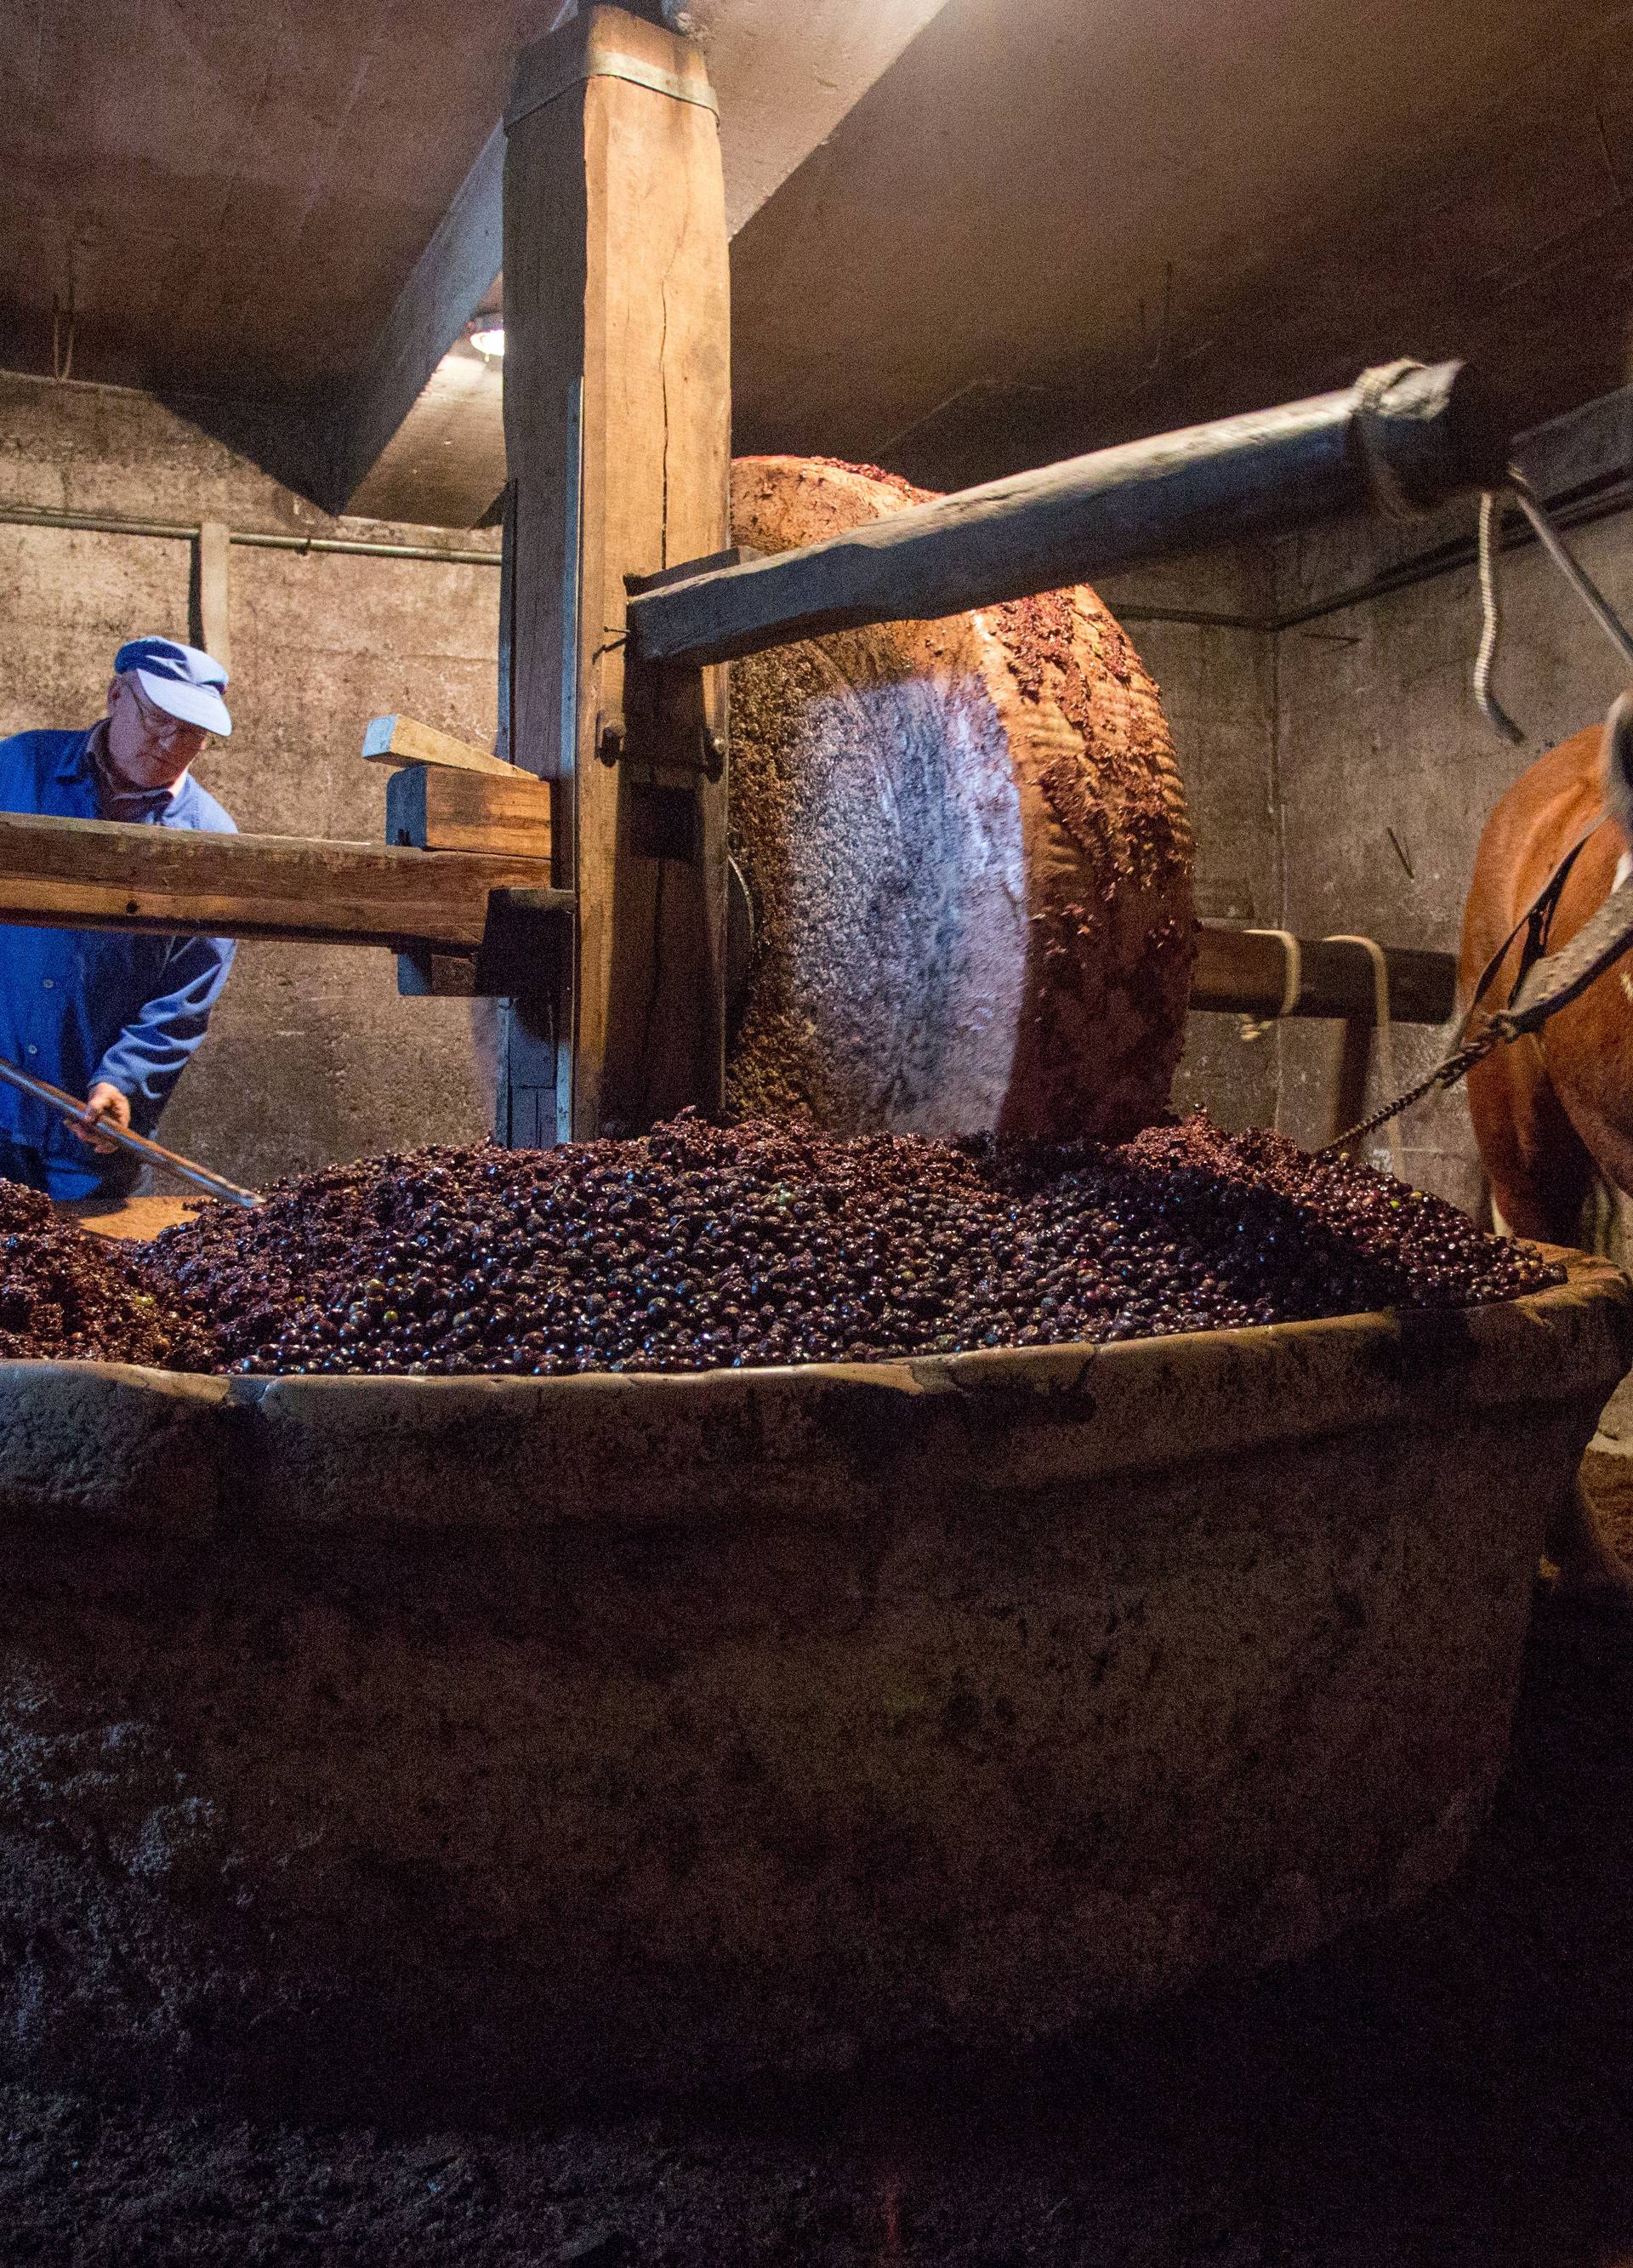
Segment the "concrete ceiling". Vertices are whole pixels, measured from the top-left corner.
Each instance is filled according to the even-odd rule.
[[[467,310],[474,288],[484,309],[503,307],[502,279],[484,272],[471,284],[470,258],[497,260],[501,211],[496,146],[477,162],[455,204],[460,225],[443,233],[463,238],[470,252],[460,269],[456,243],[432,240],[403,292],[381,343],[379,374],[364,371],[360,390],[374,395],[379,412],[355,427],[335,485],[355,512],[383,519],[423,518],[464,526],[489,504],[505,478],[500,370],[485,366],[463,340],[425,320],[425,298],[447,302],[437,279],[462,273]],[[733,236],[866,92],[943,4],[943,0],[688,0],[683,20],[704,45],[719,107],[726,221]],[[422,389],[408,401],[400,386],[405,365]]]
[[[1466,355],[1480,362],[1522,425],[1622,382],[1633,292],[1633,9],[1594,0],[1374,0],[1342,8],[1306,0],[948,0],[948,5],[744,231],[732,248],[738,446],[809,450],[880,461],[937,485],[970,481],[1091,446],[1343,384],[1371,359]]]
[[[886,462],[944,486],[1140,431],[1320,388],[1388,354],[1474,354],[1524,424],[1622,381],[1633,289],[1633,8],[1627,0],[698,0],[712,45],[733,215],[734,384],[739,446],[802,448]],[[53,301],[72,309],[73,373],[250,401],[263,462],[299,448],[355,380],[499,114],[516,47],[549,27],[562,0],[6,0],[11,97],[0,121],[0,364],[50,370]],[[497,380],[455,350],[358,498],[392,516],[469,525],[494,495]]]
[[[7,47],[15,67],[0,123],[0,365],[133,382],[187,404],[230,440],[258,436],[269,468],[314,493],[321,489],[324,430],[350,413],[349,400],[422,258],[495,131],[519,48],[574,11],[571,0],[6,0]],[[893,61],[941,0],[693,0],[686,13],[707,45],[721,107],[729,223],[739,227]],[[403,517],[472,516],[495,449],[497,386],[460,357],[430,389],[400,462],[392,505]],[[644,13],[671,13],[680,0],[627,0]],[[497,166],[483,187],[497,231]],[[465,409],[468,450],[455,440],[457,403]],[[212,416],[202,395],[233,405]],[[423,379],[463,317],[424,364]],[[468,313],[492,282],[474,285]]]
[[[452,0],[7,0],[8,48],[14,62],[0,128],[6,196],[0,232],[0,352],[12,367],[50,370],[53,298],[76,307],[75,375],[115,377],[153,387],[296,397],[317,393],[355,371],[503,107],[513,51],[553,18],[557,0],[489,0],[481,11]]]

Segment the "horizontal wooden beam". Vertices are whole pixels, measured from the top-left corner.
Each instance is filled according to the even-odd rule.
[[[552,784],[511,766],[509,778],[414,763],[393,772],[386,785],[386,839],[389,844],[436,851],[474,852],[549,861],[552,851]]]
[[[474,956],[487,934],[490,893],[524,891],[530,906],[561,895],[539,892],[540,860],[534,857],[394,848],[287,837],[218,835],[120,823],[0,814],[0,923],[302,940]],[[1269,1015],[1281,1008],[1285,983],[1285,951],[1275,934],[1203,924],[1190,1005],[1193,1009]],[[1361,946],[1301,939],[1301,983],[1294,1014],[1304,1017],[1369,1018],[1373,1007],[1372,961]],[[1392,1015],[1401,1023],[1441,1024],[1454,1006],[1456,963],[1450,954],[1388,946]]]
[[[504,888],[536,888],[541,870],[537,858],[402,849],[276,836],[231,836],[121,823],[0,814],[0,923],[302,940],[474,954],[486,932],[489,893]]]
[[[1238,539],[1284,532],[1375,501],[1409,513],[1500,479],[1508,447],[1464,364],[1368,372],[1349,390],[1111,448],[947,496],[776,556],[698,574],[631,597],[626,615],[632,652],[647,660],[695,665],[728,661],[792,640],[886,621],[935,619],[1075,584],[1145,560]]]
[[[1201,927],[1190,1005],[1191,1010],[1271,1016],[1281,1012],[1287,980],[1287,954],[1276,934],[1204,923]],[[1301,939],[1299,997],[1289,1013],[1303,1018],[1372,1019],[1374,1012],[1374,981],[1372,958],[1362,946]],[[1405,1023],[1440,1025],[1451,1016],[1455,1004],[1457,962],[1450,953],[1387,946],[1391,1020]]]

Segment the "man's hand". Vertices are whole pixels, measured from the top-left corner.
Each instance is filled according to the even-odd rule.
[[[81,1123],[70,1122],[77,1137],[101,1153],[114,1154],[120,1145],[92,1130],[98,1123],[106,1119],[124,1131],[129,1129],[131,1115],[129,1098],[121,1090],[108,1082],[99,1081],[90,1090]]]

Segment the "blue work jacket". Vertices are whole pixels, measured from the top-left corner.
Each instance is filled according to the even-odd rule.
[[[130,1097],[134,1130],[151,1135],[180,1073],[202,1039],[235,953],[233,941],[217,938],[0,925],[0,1057],[83,1099],[99,1080],[112,1084]],[[79,731],[38,730],[0,740],[0,811],[92,820],[106,816],[90,746],[95,727]],[[9,1086],[0,1085],[0,1137],[83,1174],[92,1156],[58,1114]],[[188,775],[173,792],[121,800],[118,816],[166,827],[235,833],[229,814]]]

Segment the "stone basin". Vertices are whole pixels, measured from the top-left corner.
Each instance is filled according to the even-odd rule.
[[[7,1566],[0,1676],[0,2067],[160,2090],[241,2085],[296,2105],[554,2097],[839,2067],[878,2051],[1026,2041],[1215,1974],[1276,1962],[1423,1893],[1457,1867],[1502,1771],[1541,1530],[1633,1350],[1627,1279],[1578,1257],[1565,1287],[1461,1314],[1384,1314],[1112,1345],[678,1378],[213,1380],[73,1362],[0,1366],[0,1498]]]

